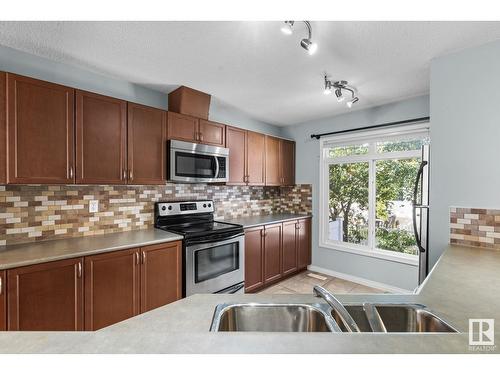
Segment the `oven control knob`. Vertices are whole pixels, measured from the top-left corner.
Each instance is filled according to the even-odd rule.
[[[205,204],[203,204],[203,208],[206,208],[208,206]]]
[[[161,210],[164,211],[166,210],[166,206],[162,205],[164,206],[161,206]]]
[[[209,202],[208,207],[211,207],[211,203],[210,204]]]
[[[173,207],[170,205],[168,206],[168,210],[172,210]]]

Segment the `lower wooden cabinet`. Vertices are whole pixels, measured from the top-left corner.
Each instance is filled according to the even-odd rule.
[[[277,224],[256,227],[245,230],[245,292],[250,293],[256,291],[307,268],[311,263],[311,218],[287,221]]]
[[[139,249],[129,249],[86,257],[85,262],[85,330],[96,330],[129,318],[139,313],[140,299]]]
[[[298,269],[306,269],[311,263],[311,219],[309,218],[298,220],[297,242],[297,246],[298,256],[297,255],[298,262]]]
[[[7,271],[8,296],[8,330],[39,331],[74,331],[83,329],[83,272],[82,268],[83,258],[71,259],[11,269]]]
[[[264,280],[266,284],[271,283],[281,278],[281,257],[282,225],[283,224],[266,225],[264,228]]]
[[[178,300],[182,298],[182,249],[181,242],[173,242],[169,243],[149,246],[141,248],[141,313],[145,312]]]
[[[182,298],[182,264],[181,241],[173,242],[85,257],[85,330],[96,330],[164,305]]]
[[[297,246],[298,243],[297,238],[298,225],[297,221],[288,221],[283,223],[283,230],[282,253],[282,275],[285,276],[292,274],[297,271],[297,253],[298,255]]]
[[[7,311],[6,294],[7,296],[6,287],[6,271],[0,271],[0,331],[5,331],[7,328]]]
[[[251,292],[259,289],[264,286],[264,273],[263,275],[264,260],[263,233],[264,229],[263,225],[245,230],[245,292]]]

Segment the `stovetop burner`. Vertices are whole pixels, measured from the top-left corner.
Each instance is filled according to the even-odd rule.
[[[173,232],[182,235],[186,238],[193,238],[204,237],[212,235],[220,236],[226,233],[229,236],[238,233],[243,233],[243,228],[241,225],[222,222],[214,220],[213,215],[214,208],[212,201],[196,201],[192,202],[160,202],[155,204],[155,228]]]

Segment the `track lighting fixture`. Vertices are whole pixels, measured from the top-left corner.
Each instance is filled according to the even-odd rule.
[[[327,74],[324,77],[324,82],[325,87],[324,94],[330,94],[334,91],[338,102],[343,102],[346,97],[345,92],[351,95],[351,99],[346,102],[347,108],[351,108],[353,104],[359,101],[359,99],[356,95],[354,87],[349,86],[347,81],[342,80],[333,82],[329,80]]]
[[[301,21],[306,25],[308,32],[308,36],[300,41],[301,47],[305,49],[308,53],[310,55],[314,54],[317,51],[318,45],[312,41],[312,29],[311,25],[309,21]],[[293,32],[293,28],[296,21],[284,21],[284,24],[281,29],[282,32],[287,35],[291,35]]]

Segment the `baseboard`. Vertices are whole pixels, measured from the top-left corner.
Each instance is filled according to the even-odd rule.
[[[334,271],[320,267],[312,265],[308,266],[308,270],[321,273],[356,283],[366,286],[374,288],[379,289],[393,293],[402,294],[413,294],[413,291],[400,288],[390,285],[359,277]]]

